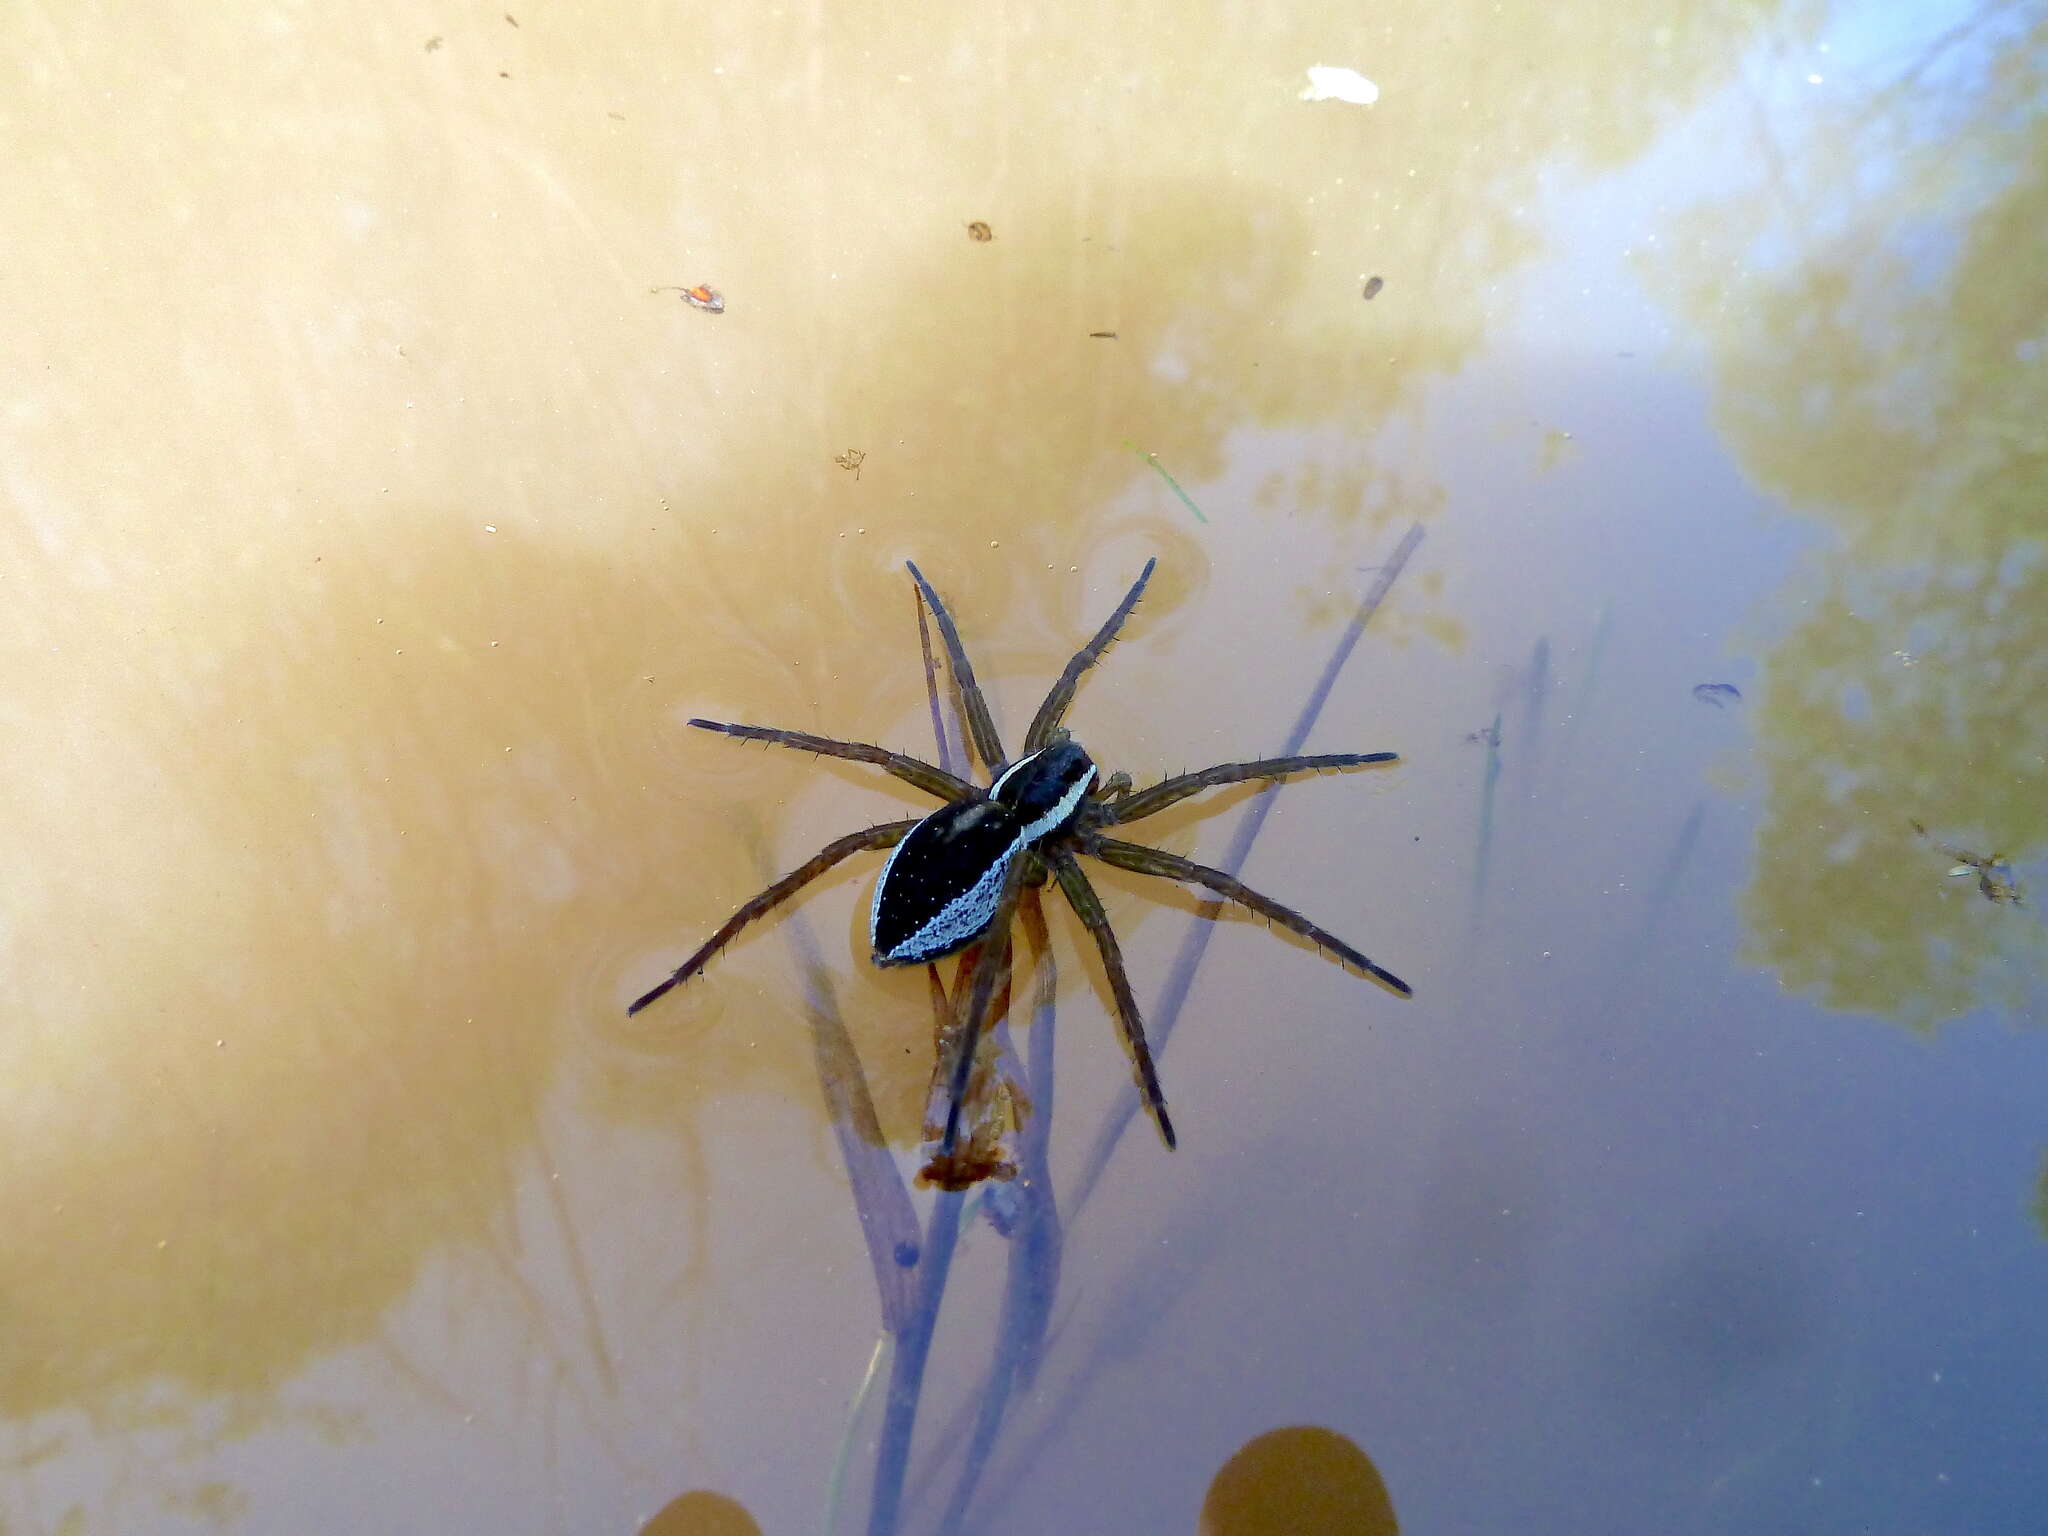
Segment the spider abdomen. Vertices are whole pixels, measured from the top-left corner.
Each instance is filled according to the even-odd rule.
[[[986,798],[947,804],[919,823],[895,849],[878,879],[871,916],[871,937],[876,964],[886,966],[929,962],[962,948],[986,931],[993,920],[1010,863],[1026,849],[1072,825],[1095,778],[1095,765],[1080,747],[1065,740],[1019,759],[997,777]]]
[[[1009,864],[1026,847],[1026,823],[1016,809],[987,798],[947,804],[917,824],[893,850],[878,879],[871,914],[871,940],[876,964],[884,966],[924,963],[958,951],[986,931],[994,917]]]

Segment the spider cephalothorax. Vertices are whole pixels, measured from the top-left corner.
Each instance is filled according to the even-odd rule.
[[[1099,660],[1142,594],[1156,563],[1150,562],[1095,638],[1074,656],[1034,717],[1017,758],[1007,757],[950,614],[915,565],[908,567],[940,627],[975,754],[991,775],[986,790],[922,760],[877,746],[770,728],[692,719],[692,726],[877,766],[945,802],[923,819],[888,822],[840,838],[746,903],[671,975],[629,1006],[634,1014],[695,973],[743,929],[849,856],[865,850],[893,849],[877,883],[869,927],[874,961],[882,967],[935,961],[989,934],[996,941],[982,947],[950,1066],[951,1092],[940,1162],[955,1151],[962,1100],[978,1032],[994,997],[998,966],[1006,962],[1007,934],[1024,885],[1054,881],[1097,943],[1140,1091],[1167,1147],[1176,1140],[1114,933],[1078,854],[1124,869],[1203,886],[1326,948],[1404,997],[1411,988],[1348,944],[1228,874],[1170,853],[1105,835],[1105,829],[1137,821],[1210,787],[1395,761],[1396,753],[1325,754],[1219,764],[1132,792],[1128,778],[1118,773],[1097,793],[1097,766],[1059,725],[1082,674]]]

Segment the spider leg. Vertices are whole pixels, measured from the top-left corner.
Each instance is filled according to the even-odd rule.
[[[952,802],[974,798],[980,792],[971,785],[940,768],[916,758],[867,743],[843,741],[795,731],[693,718],[688,723],[693,727],[718,732],[741,739],[761,741],[810,753],[872,764],[942,800]]]
[[[1026,734],[1022,750],[1027,754],[1049,744],[1052,734],[1071,703],[1080,677],[1098,662],[1137,603],[1156,565],[1156,558],[1148,560],[1136,581],[1118,606],[1089,643],[1076,653],[1042,703]]]
[[[920,648],[924,669],[930,713],[938,752],[939,765],[949,771],[954,760],[937,684],[937,674],[926,607],[920,593],[914,589],[912,594],[914,611],[920,638]],[[961,761],[965,764],[966,756],[963,742]]]
[[[1120,947],[1097,893],[1070,851],[1063,847],[1041,849],[1042,856],[1049,861],[1064,895],[1097,944],[1105,967],[1125,1044],[1132,1058],[1137,1086],[1168,1150],[1176,1147],[1176,1137],[1146,1038],[1141,1015],[1122,961]]]
[[[1324,754],[1219,764],[1197,772],[1176,776],[1121,798],[1098,819],[1102,825],[1125,824],[1153,814],[1204,790],[1254,780],[1279,780],[1299,773],[1328,771],[1399,760],[1394,752],[1362,754]]]
[[[1328,949],[1403,996],[1413,995],[1410,986],[1351,946],[1299,914],[1248,887],[1229,874],[1157,849],[1090,834],[1077,840],[1083,851],[1119,868],[1201,885]]]
[[[669,977],[634,1001],[627,1010],[629,1015],[637,1013],[695,974],[749,923],[761,917],[854,853],[893,847],[918,823],[912,819],[876,825],[833,841],[798,868],[778,880],[740,907],[716,932]]]
[[[1036,886],[1027,883],[1020,901],[1019,914],[1033,952],[1035,968],[1040,972],[1034,1003],[1035,1012],[1041,1013],[1053,1004],[1053,981],[1049,931]],[[1033,1083],[1034,1095],[1038,1095],[1039,1085]]]
[[[964,1004],[950,1068],[950,1088],[946,1121],[941,1144],[941,1160],[951,1159],[957,1153],[961,1112],[971,1078],[980,1034],[986,1026],[999,979],[1008,971],[1011,947],[1011,926],[1017,909],[1022,882],[1022,859],[1012,859],[990,928],[981,943],[966,997],[955,996],[955,1004]]]
[[[995,774],[1007,760],[986,701],[965,652],[955,623],[941,600],[914,563],[906,562],[907,568],[920,589],[939,627],[961,696],[963,711],[975,749],[990,774]]]

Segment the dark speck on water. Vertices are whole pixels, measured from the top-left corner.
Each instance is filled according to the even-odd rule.
[[[1363,288],[1363,298],[1368,301],[1372,300],[1382,289],[1384,285],[1382,278],[1376,275],[1369,278]]]
[[[1739,701],[1741,696],[1736,686],[1728,683],[1701,683],[1693,687],[1692,693],[1696,700],[1722,709],[1727,701]]]

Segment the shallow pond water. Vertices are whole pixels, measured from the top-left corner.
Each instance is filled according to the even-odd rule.
[[[0,1524],[10,1531],[1901,1531],[2032,1532],[2048,1502],[2048,1008],[2047,722],[2048,30],[2030,7],[1798,7],[1273,9],[430,12],[254,7],[121,19],[29,3],[0,19],[10,259],[0,282],[5,815]],[[954,1197],[915,1187],[934,1033],[927,975],[867,963],[872,856],[850,861],[645,1014],[624,1011],[766,881],[840,834],[931,809],[880,772],[691,731],[695,715],[937,752],[907,558],[945,595],[1008,738],[1150,557],[1158,575],[1068,719],[1097,762],[1137,781],[1280,751],[1398,751],[1400,764],[1295,783],[1273,797],[1242,874],[1413,984],[1411,1001],[1171,882],[1097,869],[1180,1135],[1169,1153],[1138,1113],[1100,962],[1069,911],[1048,903],[1055,987],[1038,1019],[1020,966],[1009,1042],[1029,1093],[1026,1178]],[[1233,788],[1162,813],[1143,840],[1214,865],[1264,800]]]

